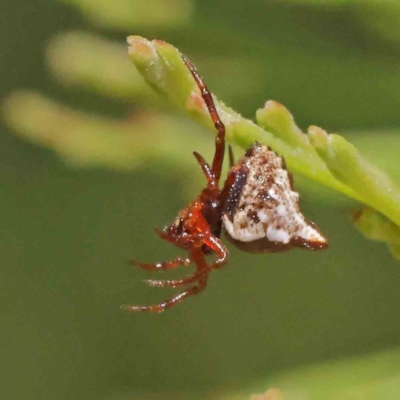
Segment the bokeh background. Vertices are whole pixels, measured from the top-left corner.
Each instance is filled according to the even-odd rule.
[[[345,135],[369,159],[398,180],[400,176],[398,156],[400,149],[400,3],[388,1],[241,1],[237,0],[113,1],[72,0],[64,3],[47,0],[20,2],[4,0],[1,6],[1,72],[0,89],[3,111],[0,139],[0,233],[1,237],[0,320],[0,392],[3,399],[249,399],[251,393],[261,393],[276,385],[288,399],[400,399],[400,267],[383,244],[366,240],[354,229],[349,214],[359,206],[340,195],[299,178],[297,182],[305,214],[319,225],[330,241],[330,250],[314,253],[298,250],[283,254],[250,255],[229,246],[232,260],[223,270],[213,273],[205,293],[161,315],[129,314],[118,309],[121,304],[153,303],[172,294],[166,289],[149,289],[141,280],[153,276],[128,265],[130,257],[151,262],[171,258],[179,251],[158,239],[152,230],[172,221],[176,213],[205,184],[190,151],[199,150],[209,159],[213,149],[212,136],[150,92],[127,57],[125,38],[130,34],[166,40],[191,57],[213,92],[248,118],[270,98],[287,106],[303,129],[312,123]]]

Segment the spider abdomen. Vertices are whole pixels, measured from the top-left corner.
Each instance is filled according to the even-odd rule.
[[[236,175],[223,210],[222,222],[225,233],[229,240],[242,250],[252,252],[269,252],[286,250],[293,246],[314,249],[327,248],[327,241],[313,223],[307,221],[299,208],[299,195],[294,189],[290,173],[286,170],[284,160],[266,146],[255,143],[248,149],[246,153],[230,171]]]

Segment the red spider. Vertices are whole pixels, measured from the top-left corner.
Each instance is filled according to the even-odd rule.
[[[228,251],[220,239],[222,229],[229,240],[242,250],[252,252],[273,252],[287,250],[292,247],[301,247],[314,250],[327,248],[327,241],[313,223],[306,220],[299,209],[299,194],[293,190],[292,175],[286,171],[284,160],[266,146],[254,143],[235,166],[232,152],[229,146],[230,170],[222,189],[218,188],[225,151],[225,127],[218,114],[212,96],[195,68],[184,55],[183,61],[191,73],[198,86],[216,129],[215,152],[211,167],[197,151],[193,153],[207,179],[207,184],[195,200],[181,210],[173,223],[162,230],[156,229],[156,233],[163,239],[188,252],[188,258],[179,257],[171,261],[149,264],[132,261],[133,264],[150,271],[168,270],[194,263],[196,267],[196,272],[182,279],[174,280],[147,280],[148,285],[155,287],[186,288],[166,301],[153,305],[124,305],[123,309],[134,312],[139,311],[161,312],[204,290],[207,284],[209,274],[212,270],[220,268],[228,262]],[[209,264],[205,256],[213,252],[218,258]]]

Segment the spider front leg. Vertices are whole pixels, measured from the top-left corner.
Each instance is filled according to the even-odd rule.
[[[235,160],[232,148],[229,144],[228,150],[229,148],[229,165],[231,169],[235,164]]]
[[[210,273],[214,269],[218,269],[227,263],[228,259],[228,254],[227,250],[220,240],[214,236],[210,236],[208,239],[204,240],[204,244],[206,244],[214,251],[218,254],[217,260],[211,264],[205,264],[205,268],[200,269],[198,268],[197,272],[187,277],[182,279],[172,280],[148,280],[144,281],[150,286],[155,287],[170,287],[175,288],[180,286],[184,286],[195,282],[200,280],[203,275]]]
[[[168,270],[173,269],[180,266],[188,266],[191,262],[189,258],[178,257],[170,261],[151,263],[142,263],[135,260],[131,260],[130,263],[132,265],[137,266],[145,270],[152,271]],[[156,228],[156,232],[162,239],[172,243],[177,242],[177,239],[169,234],[169,233],[162,230]],[[183,244],[192,240],[187,237],[185,238],[179,236],[178,241]]]
[[[216,182],[218,183],[221,175],[222,168],[225,150],[225,126],[220,118],[210,91],[208,89],[200,75],[198,73],[194,65],[183,55],[182,57],[185,64],[191,73],[201,93],[201,95],[206,105],[214,125],[217,131],[217,134],[215,140],[215,152],[211,168],[211,172]],[[195,155],[197,159],[196,153]]]
[[[208,276],[208,272],[210,272],[207,267],[208,267],[205,261],[204,253],[202,251],[201,242],[200,245],[194,246],[190,251],[190,258],[196,265],[198,271],[204,271],[204,273],[199,275],[197,279],[197,284],[191,287],[184,291],[177,294],[171,298],[157,304],[147,306],[131,305],[125,305],[120,307],[126,311],[135,312],[140,312],[144,311],[149,312],[156,312],[160,313],[173,306],[180,303],[192,295],[197,294],[204,290],[207,284]]]

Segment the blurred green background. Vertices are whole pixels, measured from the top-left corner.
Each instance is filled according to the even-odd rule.
[[[130,34],[167,40],[190,57],[218,97],[249,118],[270,98],[286,105],[304,129],[312,123],[347,136],[364,155],[398,180],[400,176],[398,157],[400,149],[400,4],[388,1],[301,1],[177,0],[163,3],[178,13],[155,15],[156,3],[139,1],[97,2],[75,0],[72,4],[42,0],[21,3],[5,0],[1,7],[1,71],[0,92],[3,100],[17,89],[32,89],[71,108],[112,120],[126,118],[123,129],[116,123],[116,136],[130,131],[131,159],[120,165],[118,155],[125,142],[121,139],[111,160],[104,153],[92,159],[90,139],[83,144],[90,149],[81,153],[76,139],[63,162],[48,146],[63,154],[63,139],[68,144],[68,118],[63,136],[57,135],[60,120],[32,116],[21,106],[10,123],[6,107],[0,134],[1,169],[0,226],[2,263],[0,284],[1,308],[0,344],[2,368],[0,390],[3,399],[145,399],[246,398],[255,393],[298,380],[299,392],[288,393],[287,398],[318,399],[400,399],[400,351],[400,267],[383,245],[363,238],[354,228],[349,216],[358,204],[301,179],[297,180],[305,215],[317,222],[330,241],[330,250],[315,253],[298,250],[283,254],[248,255],[230,246],[231,261],[223,270],[213,273],[205,293],[161,315],[127,314],[119,309],[119,304],[149,304],[168,297],[169,290],[147,288],[141,280],[153,276],[128,266],[130,257],[151,262],[171,258],[179,251],[158,239],[152,229],[170,223],[178,212],[204,183],[190,151],[201,150],[209,160],[213,149],[212,136],[145,91],[112,90],[86,79],[67,80],[65,70],[55,81],[48,69],[45,55],[50,39],[58,34],[78,29],[116,42],[116,58],[103,76],[125,76],[117,59],[129,64],[124,38]],[[34,118],[37,132],[50,126],[45,139],[28,132]],[[168,144],[167,156],[154,135],[154,125]],[[135,162],[135,145],[150,156]],[[311,370],[302,381],[305,367],[320,362],[325,365]],[[101,44],[89,60],[102,60]],[[92,18],[97,7],[106,21]],[[355,356],[353,360],[337,364],[335,360]],[[75,59],[72,54],[58,68]]]

